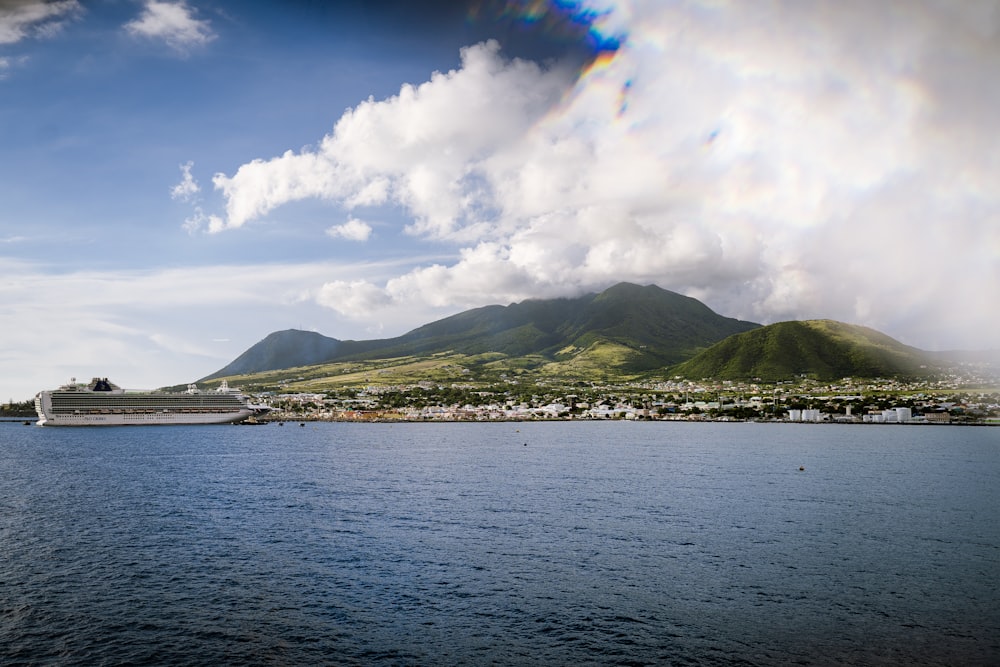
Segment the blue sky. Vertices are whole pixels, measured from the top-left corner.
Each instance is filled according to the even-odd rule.
[[[824,317],[865,324],[923,349],[996,349],[1000,284],[1000,91],[1000,10],[996,2],[779,3],[619,1],[322,2],[0,0],[0,398],[20,400],[74,377],[108,376],[128,388],[184,383],[214,372],[272,331],[299,327],[343,339],[387,337],[472,306],[592,292],[624,280],[664,287],[700,298],[721,314],[759,322]]]

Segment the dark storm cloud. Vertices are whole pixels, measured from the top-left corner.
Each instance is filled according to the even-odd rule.
[[[340,27],[349,25],[358,30],[370,33],[394,34],[408,40],[421,39],[468,45],[492,39],[498,42],[505,55],[539,61],[566,60],[582,63],[589,62],[597,52],[618,47],[613,40],[598,37],[591,29],[592,16],[550,3],[530,2],[526,0],[429,0],[417,2],[410,0],[292,0],[279,3],[283,11],[304,13],[314,20]]]

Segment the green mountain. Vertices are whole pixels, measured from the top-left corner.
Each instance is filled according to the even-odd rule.
[[[494,305],[466,311],[421,327],[372,351],[384,356],[423,354],[450,351],[466,354],[499,353],[512,357],[536,354],[552,358],[580,353],[596,345],[615,344],[635,350],[632,369],[660,367],[689,357],[708,345],[729,335],[761,326],[718,315],[699,301],[651,285],[643,287],[622,282],[599,294],[590,294],[576,298],[529,300],[507,306]]]
[[[905,378],[929,375],[949,363],[944,357],[909,347],[873,329],[829,320],[791,321],[764,326],[721,316],[697,300],[655,287],[622,283],[600,293],[571,298],[525,301],[505,306],[496,305],[473,309],[427,324],[396,338],[361,341],[338,340],[313,332],[290,330],[272,333],[222,369],[199,382],[235,377],[263,386],[286,385],[300,388],[373,383],[403,384],[426,379],[437,381],[488,380],[525,375],[539,379],[620,380],[654,376],[678,376],[693,379],[784,381],[804,377],[825,380],[883,377]]]
[[[203,381],[238,375],[340,362],[419,357],[446,354],[469,356],[485,355],[490,361],[517,360],[514,365],[538,367],[553,363],[567,371],[597,368],[605,373],[635,374],[675,364],[730,335],[754,329],[760,325],[721,316],[697,300],[656,287],[622,283],[600,293],[575,298],[531,300],[505,306],[494,305],[470,310],[423,326],[396,338],[367,341],[342,341],[314,333],[292,330],[273,333]],[[548,367],[555,374],[560,368]]]
[[[310,365],[335,357],[343,342],[317,333],[297,330],[289,330],[272,333],[243,353],[223,369],[205,379],[242,374],[249,374],[286,368]]]
[[[820,380],[833,380],[845,377],[905,377],[926,376],[938,363],[930,354],[903,344],[873,329],[829,320],[780,322],[732,336],[712,346],[689,360],[670,369],[670,373],[690,379],[744,380],[758,378],[765,381],[780,381],[805,376]]]

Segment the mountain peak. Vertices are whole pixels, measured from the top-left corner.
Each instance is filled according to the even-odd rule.
[[[845,377],[903,377],[927,374],[926,367],[936,364],[926,352],[905,345],[888,336],[870,328],[827,319],[779,322],[730,337],[716,344],[689,360],[673,368],[670,372],[692,379],[710,378],[725,380],[742,380],[758,378],[765,381],[787,380],[804,375],[821,380],[833,380]]]
[[[335,355],[343,342],[315,332],[291,329],[271,333],[262,340],[250,348],[225,367],[201,381],[230,376],[309,365]]]
[[[213,379],[237,374],[319,364],[348,358],[357,360],[433,354],[447,352],[475,355],[490,352],[512,357],[530,355],[547,360],[588,353],[602,346],[618,349],[610,371],[643,371],[678,363],[731,334],[746,331],[760,325],[721,316],[697,300],[652,285],[642,286],[621,282],[598,294],[588,294],[581,297],[523,301],[506,306],[495,305],[472,309],[422,326],[396,338],[370,341],[341,341],[310,332],[291,330],[273,333],[221,370],[204,379]]]

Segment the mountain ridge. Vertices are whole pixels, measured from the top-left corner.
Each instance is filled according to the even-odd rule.
[[[497,353],[510,357],[538,356],[551,362],[570,354],[608,345],[623,346],[631,351],[619,370],[633,372],[668,366],[682,361],[730,335],[762,326],[719,315],[699,301],[652,285],[642,286],[622,282],[605,291],[576,297],[540,300],[530,299],[505,306],[491,305],[468,310],[421,326],[395,338],[364,341],[345,341],[295,329],[272,333],[222,369],[200,380],[205,381],[236,375],[342,361],[411,356],[450,352],[471,355]]]
[[[907,345],[871,328],[827,319],[779,322],[732,336],[712,346],[690,359],[672,368],[671,372],[692,379],[707,377],[719,380],[751,380],[777,381],[797,377],[809,377],[820,380],[833,380],[845,377],[885,377],[910,378],[928,374],[928,368],[939,364],[929,353]]]
[[[765,326],[719,315],[700,301],[658,287],[620,283],[601,292],[556,299],[531,299],[507,305],[490,305],[467,310],[421,326],[394,338],[361,341],[341,340],[294,329],[271,333],[228,365],[198,382],[266,374],[270,383],[277,381],[276,371],[302,368],[313,383],[326,376],[370,382],[372,371],[383,378],[392,377],[418,377],[433,370],[437,377],[447,377],[442,368],[465,366],[472,379],[524,376],[545,379],[603,380],[678,377],[689,379],[785,381],[800,378],[884,377],[907,378],[932,374],[948,364],[945,357],[910,347],[874,329],[827,319],[781,322]]]

